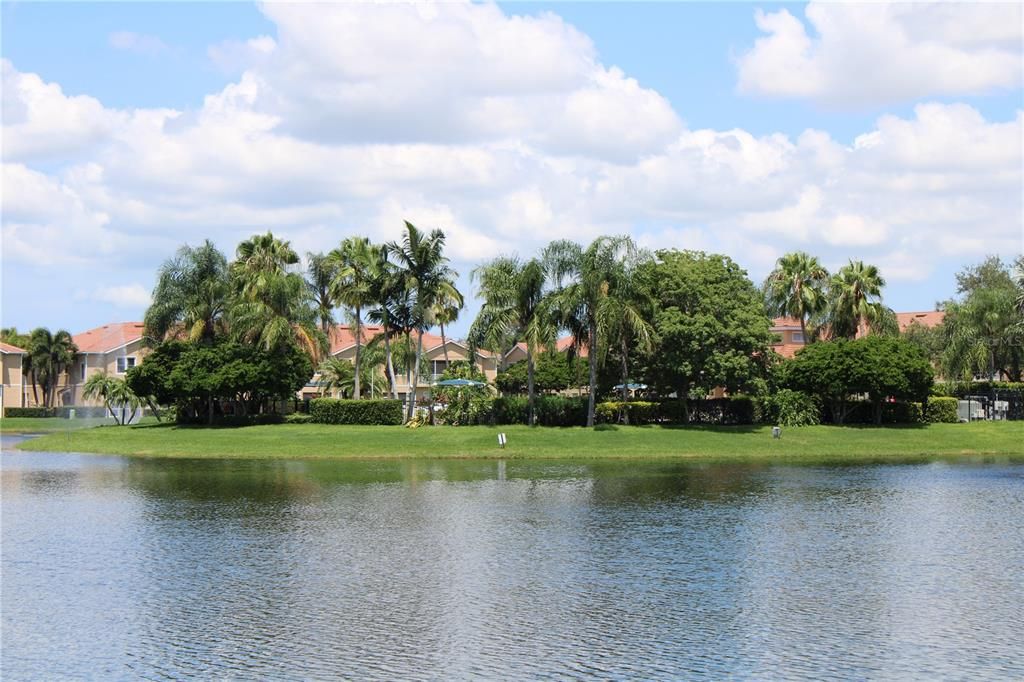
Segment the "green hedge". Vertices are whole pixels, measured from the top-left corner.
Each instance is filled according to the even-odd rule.
[[[567,397],[543,395],[535,397],[536,424],[546,426],[585,426],[587,417],[587,397]],[[496,424],[526,424],[528,420],[528,401],[526,397],[517,396],[499,397],[493,401],[493,418]]]
[[[392,399],[370,400],[355,400],[324,398],[317,398],[310,401],[310,417],[313,422],[328,424],[396,425],[401,425],[403,421],[402,405],[401,401]]]
[[[629,417],[629,424],[636,425],[652,423],[660,420],[660,404],[655,402],[635,401],[624,402],[620,401],[606,401],[595,405],[595,413],[596,421],[603,423],[618,423],[622,421],[624,411]]]
[[[4,417],[29,418],[46,418],[56,416],[56,408],[32,407],[9,407],[4,409]]]
[[[934,397],[928,400],[927,409],[927,421],[930,423],[958,423],[958,399],[954,397]]]
[[[782,426],[793,427],[816,425],[820,423],[821,407],[817,399],[805,393],[789,389],[781,389],[763,399],[761,405],[762,410],[761,421]]]

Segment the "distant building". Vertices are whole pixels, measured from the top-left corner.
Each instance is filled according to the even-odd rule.
[[[26,387],[22,369],[23,358],[26,353],[24,349],[8,344],[0,342],[0,361],[2,361],[2,384],[0,384],[0,416],[4,408],[27,406],[25,394]]]
[[[807,342],[803,335],[799,318],[779,317],[772,321],[771,332],[777,336],[779,340],[771,346],[776,352],[786,358],[792,358]],[[930,311],[926,312],[907,312],[895,313],[900,332],[904,332],[911,324],[916,323],[926,327],[933,327],[942,323],[946,314],[942,311]]]

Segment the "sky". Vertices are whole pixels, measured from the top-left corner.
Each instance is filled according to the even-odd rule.
[[[1020,4],[483,3],[431,5],[184,3],[2,3],[2,286],[0,324],[26,330],[40,325],[78,332],[113,321],[142,320],[159,265],[183,245],[210,239],[230,257],[241,239],[270,229],[301,253],[327,251],[351,234],[395,240],[406,219],[422,228],[442,228],[468,304],[452,332],[463,335],[478,307],[469,273],[476,264],[503,253],[530,257],[554,238],[586,242],[601,234],[628,234],[647,249],[686,248],[727,254],[760,282],[783,252],[805,250],[834,270],[853,258],[877,264],[888,283],[883,301],[897,311],[926,310],[955,294],[954,272],[993,253],[1010,259],[1024,250],[1024,39]]]

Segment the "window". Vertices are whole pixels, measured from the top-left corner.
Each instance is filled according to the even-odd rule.
[[[802,332],[792,332],[792,343],[804,343],[804,338]]]
[[[135,367],[135,357],[118,357],[116,361],[116,370],[118,374],[123,374],[130,368]]]
[[[86,362],[83,360],[80,365],[80,380],[85,382],[86,376],[86,368],[87,370]]]

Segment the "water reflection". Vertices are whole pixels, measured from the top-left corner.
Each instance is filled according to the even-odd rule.
[[[302,462],[152,460],[4,452],[2,466],[2,678],[117,677],[403,678],[686,677],[1011,677],[1024,675],[1018,644],[1024,606],[1019,568],[1024,564],[1024,466],[787,467],[618,462],[434,461]]]

